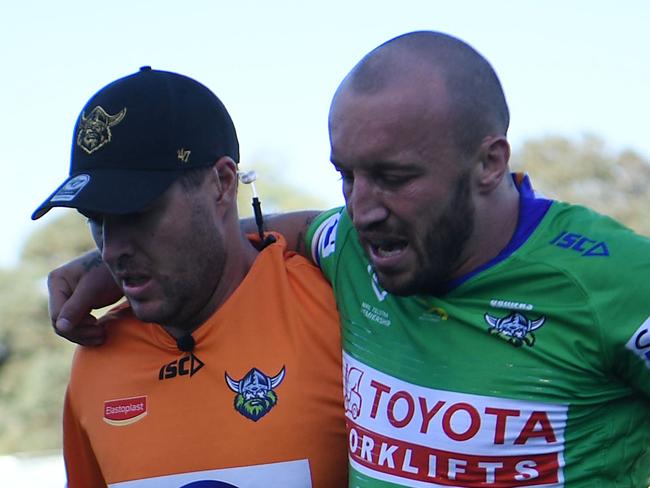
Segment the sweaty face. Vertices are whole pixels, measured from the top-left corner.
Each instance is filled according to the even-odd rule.
[[[330,114],[330,131],[333,163],[342,176],[346,205],[364,248],[383,288],[394,294],[436,293],[452,278],[462,262],[464,249],[473,229],[474,208],[471,191],[470,170],[457,148],[443,107],[435,104],[423,104],[412,95],[399,92],[375,95],[361,95],[343,91],[337,95]]]
[[[222,275],[227,257],[211,194],[198,188],[189,193],[177,181],[157,200],[142,212],[120,216],[90,216],[90,224],[94,239],[115,279],[122,289],[136,316],[144,321],[187,328],[197,317],[203,317]]]

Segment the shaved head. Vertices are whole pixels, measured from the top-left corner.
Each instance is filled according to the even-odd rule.
[[[516,224],[519,197],[508,171],[510,148],[506,137],[509,121],[509,113],[501,85],[492,67],[477,51],[459,39],[438,32],[413,32],[389,40],[366,55],[343,80],[334,97],[329,114],[330,158],[341,178],[347,211],[381,286],[392,294],[438,293],[447,283],[495,256],[506,244]]]
[[[469,45],[454,37],[439,32],[421,31],[402,35],[386,42],[367,54],[352,70],[340,86],[334,99],[333,106],[339,94],[346,91],[361,95],[376,95],[396,88],[421,94],[422,104],[446,102],[450,121],[459,149],[468,153],[473,152],[485,136],[506,135],[509,123],[509,113],[503,90],[496,74],[488,61]]]

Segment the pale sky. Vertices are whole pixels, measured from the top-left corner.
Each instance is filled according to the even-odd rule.
[[[460,37],[481,52],[492,64],[501,78],[511,110],[510,140],[516,150],[527,138],[556,134],[577,138],[585,132],[601,136],[612,150],[631,149],[650,159],[649,115],[650,111],[650,3],[642,0],[533,0],[454,1],[418,0],[238,1],[206,0],[111,0],[107,2],[5,0],[0,7],[0,161],[5,174],[0,208],[3,230],[0,242],[0,267],[13,265],[26,236],[40,224],[30,221],[31,212],[63,181],[68,171],[73,124],[85,102],[101,87],[146,65],[191,76],[211,88],[228,107],[239,133],[243,168],[255,169],[255,161],[271,162],[279,173],[334,206],[342,202],[339,182],[328,161],[327,114],[332,94],[349,69],[369,50],[394,36],[414,30],[438,30]],[[47,222],[65,210],[56,210],[40,220]]]

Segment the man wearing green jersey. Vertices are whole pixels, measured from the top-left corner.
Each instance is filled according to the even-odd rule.
[[[364,57],[343,81],[333,99],[329,121],[332,162],[342,176],[346,207],[325,212],[309,223],[306,248],[333,286],[342,322],[346,413],[349,441],[350,487],[647,487],[650,470],[650,306],[647,281],[650,276],[650,241],[589,209],[543,198],[533,192],[528,177],[509,173],[508,109],[498,78],[487,61],[471,47],[456,38],[433,32],[415,32],[390,40]],[[81,299],[62,300],[73,289],[54,291],[53,317],[78,322]],[[51,283],[64,279],[76,283],[78,267],[54,272]],[[283,234],[301,231],[296,219],[275,219]]]

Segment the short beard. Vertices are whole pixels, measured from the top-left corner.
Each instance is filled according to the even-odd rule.
[[[156,312],[145,317],[136,314],[137,319],[191,332],[216,311],[206,309],[218,289],[228,256],[224,238],[219,229],[209,224],[211,217],[203,207],[196,205],[190,217],[195,232],[188,235],[183,248],[177,250],[178,254],[176,259],[183,263],[182,269],[177,265],[167,274],[158,274],[157,278],[163,291],[162,305]]]
[[[387,290],[396,295],[403,296],[419,294],[441,295],[448,291],[448,284],[459,267],[462,254],[474,228],[474,207],[470,194],[470,175],[464,172],[457,180],[453,195],[444,211],[436,221],[430,225],[425,235],[420,256],[421,268],[413,280],[396,290]]]

